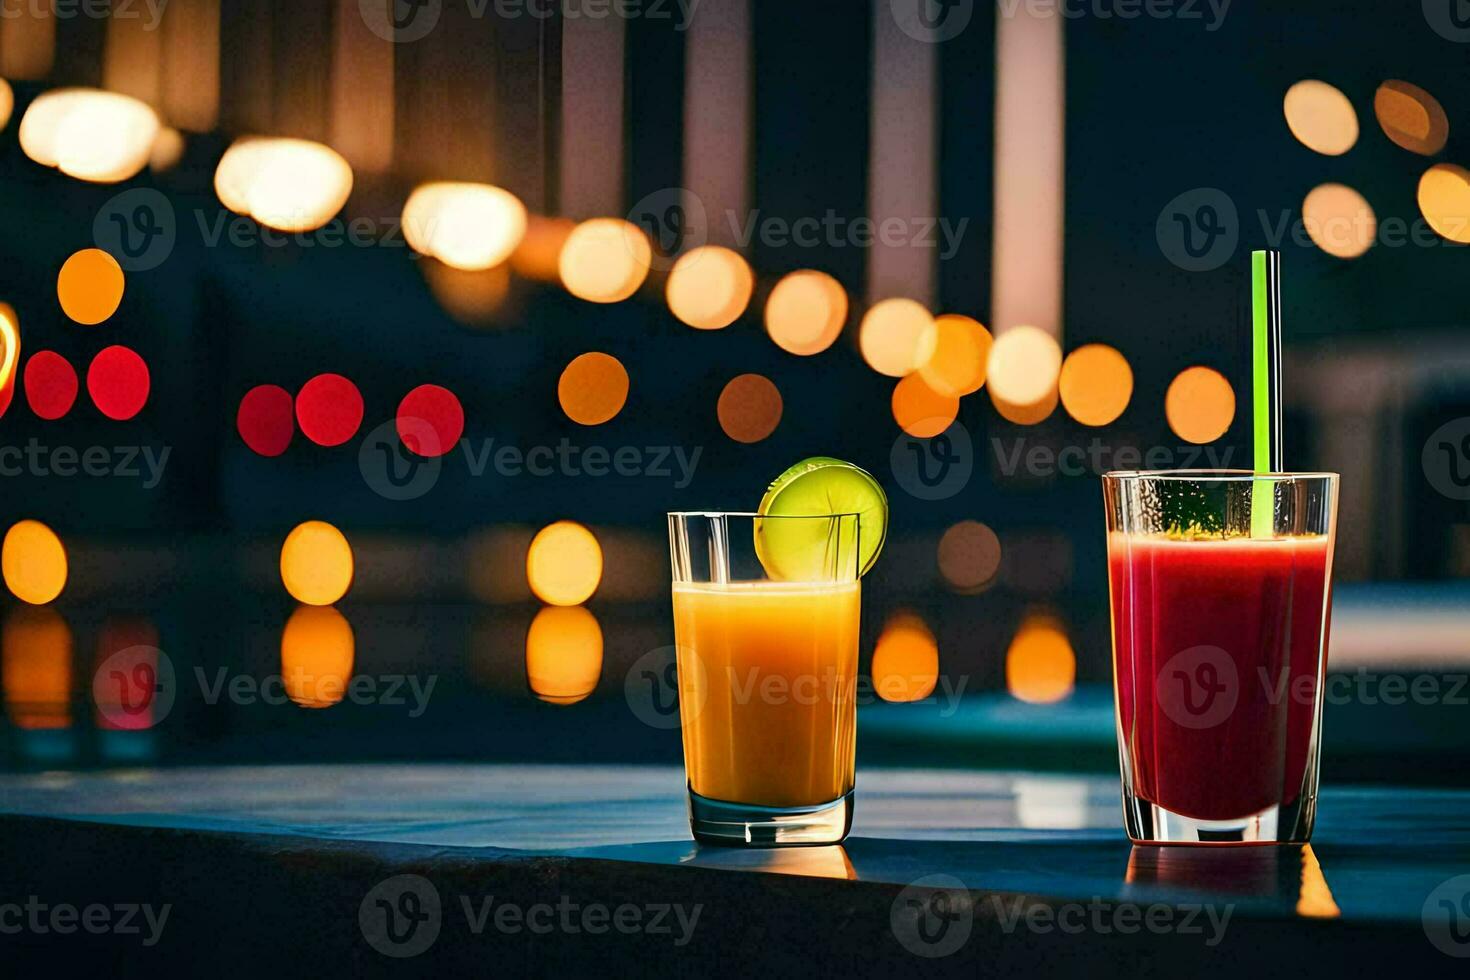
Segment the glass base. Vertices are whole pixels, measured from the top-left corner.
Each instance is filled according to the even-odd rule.
[[[1134,843],[1148,845],[1196,845],[1200,846],[1241,845],[1302,844],[1309,843],[1315,808],[1315,799],[1301,800],[1288,805],[1272,805],[1256,813],[1225,820],[1205,820],[1176,813],[1149,801],[1125,792],[1124,803],[1125,824],[1128,835]]]
[[[690,789],[688,795],[691,830],[696,840],[702,843],[738,847],[774,847],[836,844],[844,840],[850,830],[853,811],[853,790],[828,803],[798,807],[773,807],[726,802],[700,796]]]

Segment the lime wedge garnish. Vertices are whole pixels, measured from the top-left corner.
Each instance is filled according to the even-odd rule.
[[[829,457],[811,457],[789,468],[770,485],[757,510],[762,517],[787,518],[858,514],[856,543],[853,538],[851,519],[830,521],[777,519],[756,521],[755,548],[760,561],[772,578],[787,581],[828,581],[850,575],[854,560],[859,575],[864,574],[874,565],[887,534],[888,506],[885,493],[873,476],[855,465]]]

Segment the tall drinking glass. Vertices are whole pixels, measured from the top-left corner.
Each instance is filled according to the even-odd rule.
[[[852,818],[855,748],[855,698],[860,610],[858,516],[767,517],[746,513],[675,513],[669,515],[678,683],[692,831],[698,841],[741,846],[832,844],[846,837]]]
[[[1330,617],[1330,589],[1338,490],[1337,474],[1254,474],[1246,471],[1111,472],[1103,477],[1108,537],[1117,726],[1126,832],[1137,843],[1302,843],[1311,837],[1317,797],[1323,679]]]

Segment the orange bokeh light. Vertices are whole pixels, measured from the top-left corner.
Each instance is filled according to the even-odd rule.
[[[57,295],[63,312],[75,322],[86,325],[99,324],[111,317],[119,307],[125,288],[125,277],[120,265],[109,253],[97,248],[86,248],[71,255],[62,266],[57,279]]]
[[[0,547],[0,565],[6,585],[17,598],[32,605],[43,605],[56,599],[64,589],[68,578],[68,562],[65,548],[57,535],[46,524],[33,520],[21,520],[8,530]]]
[[[921,344],[928,329],[933,325],[934,319],[922,305],[911,299],[896,298],[881,301],[868,310],[861,322],[859,330],[859,345],[863,358],[873,370],[890,377],[904,377],[918,368]]]
[[[625,405],[630,385],[628,373],[617,357],[601,352],[590,352],[581,355],[571,361],[560,376],[558,387],[558,400],[567,417],[580,424],[590,426],[604,423],[615,417]]]
[[[768,298],[765,310],[765,325],[770,338],[782,349],[799,356],[810,356],[826,350],[839,336],[846,322],[849,306],[847,294],[841,285],[831,276],[815,270],[800,270],[791,273],[779,280]]]
[[[1216,441],[1229,429],[1235,413],[1235,394],[1228,380],[1216,370],[1195,365],[1180,372],[1171,383],[1166,393],[1165,410],[1170,427],[1179,437],[1191,443],[1202,444]]]
[[[909,702],[921,700],[932,694],[938,679],[939,656],[938,645],[934,635],[922,618],[911,612],[897,612],[887,620],[874,649],[871,672],[875,693],[888,702]]]
[[[913,373],[901,379],[895,387],[891,397],[891,408],[894,419],[903,431],[918,438],[931,438],[945,431],[956,420],[960,399],[934,391],[919,373]]]
[[[1292,84],[1283,98],[1283,110],[1290,131],[1302,144],[1321,154],[1334,156],[1344,154],[1356,143],[1359,133],[1357,117],[1350,100],[1337,88],[1321,80],[1309,79]]]
[[[3,684],[5,706],[12,722],[17,728],[33,730],[64,729],[71,725],[73,637],[69,626],[56,610],[22,608],[11,612],[0,631],[0,680]]]
[[[531,690],[544,701],[556,704],[571,704],[586,698],[596,687],[601,675],[604,643],[602,631],[596,617],[583,606],[548,606],[539,611],[528,629],[526,640],[526,677]]]
[[[307,708],[325,708],[341,702],[351,680],[355,655],[355,638],[352,628],[342,613],[331,607],[304,605],[295,610],[284,627],[281,640],[281,676],[287,696],[297,705]]]
[[[730,438],[741,443],[755,443],[767,438],[779,425],[783,411],[783,402],[779,389],[767,378],[759,374],[749,373],[735,377],[724,387],[718,400],[717,413],[721,427]]]
[[[1126,358],[1116,349],[1104,344],[1089,344],[1078,348],[1068,355],[1061,368],[1058,382],[1060,399],[1067,412],[1080,423],[1090,426],[1103,426],[1115,421],[1125,410],[1131,399],[1134,381],[1131,368]]]
[[[299,602],[314,606],[328,606],[340,600],[350,587],[354,572],[354,562],[350,545],[341,531],[327,522],[314,520],[304,522],[292,530],[283,543],[280,558],[280,574],[288,593]]]
[[[997,336],[990,349],[987,370],[988,389],[994,401],[1021,408],[1039,405],[1054,397],[1062,360],[1061,350],[1055,338],[1048,333],[1034,326],[1016,326]]]
[[[1374,95],[1374,113],[1385,135],[1398,146],[1422,155],[1431,156],[1440,152],[1447,141],[1449,129],[1446,113],[1437,99],[1425,90],[1406,81],[1390,79],[1380,85]]]
[[[1421,177],[1417,191],[1417,202],[1421,212],[1433,230],[1446,239],[1463,244],[1470,244],[1470,172],[1463,167],[1447,163],[1439,163],[1430,167]]]
[[[682,322],[697,329],[711,330],[724,328],[741,316],[749,305],[754,287],[754,276],[748,263],[737,252],[718,246],[700,246],[682,255],[675,263],[668,277],[666,295],[670,310]]]
[[[595,535],[583,525],[570,521],[558,521],[544,528],[535,535],[527,551],[526,564],[527,581],[537,598],[553,606],[579,606],[592,596],[600,583],[603,570],[603,554]]]
[[[1076,671],[1076,657],[1061,623],[1052,616],[1035,615],[1027,618],[1018,631],[1007,652],[1006,661],[1007,690],[1017,699],[1032,703],[1053,703],[1066,698],[1075,687]]]
[[[961,397],[978,391],[985,384],[988,360],[993,338],[984,326],[972,318],[955,314],[946,314],[937,317],[920,342],[918,371],[932,390],[944,395]]]
[[[1338,258],[1351,259],[1360,256],[1373,245],[1377,231],[1376,216],[1371,206],[1361,194],[1352,188],[1338,183],[1324,183],[1316,187],[1307,194],[1302,206],[1303,223],[1312,241],[1323,251]]]
[[[983,523],[973,520],[963,520],[949,527],[941,537],[937,551],[937,565],[942,578],[953,590],[962,594],[973,594],[984,590],[998,571],[1001,560],[1001,545],[998,537],[992,529]]]
[[[652,260],[651,244],[643,230],[625,220],[610,218],[596,218],[581,223],[568,235],[560,251],[558,267],[562,284],[574,295],[589,302],[614,303],[627,299],[635,293],[647,276]]]

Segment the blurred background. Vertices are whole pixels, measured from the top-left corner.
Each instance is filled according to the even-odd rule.
[[[0,762],[8,768],[387,759],[678,761],[665,511],[754,508],[769,480],[811,454],[850,459],[879,477],[892,506],[888,545],[864,588],[860,762],[1106,771],[1115,767],[1100,471],[1249,465],[1248,252],[1283,251],[1287,467],[1342,473],[1325,778],[1464,783],[1470,754],[1470,303],[1463,246],[1470,242],[1470,33],[1450,3],[1148,4],[1093,2],[535,0],[0,0],[0,322],[11,379],[0,399],[0,516],[5,524]]]

